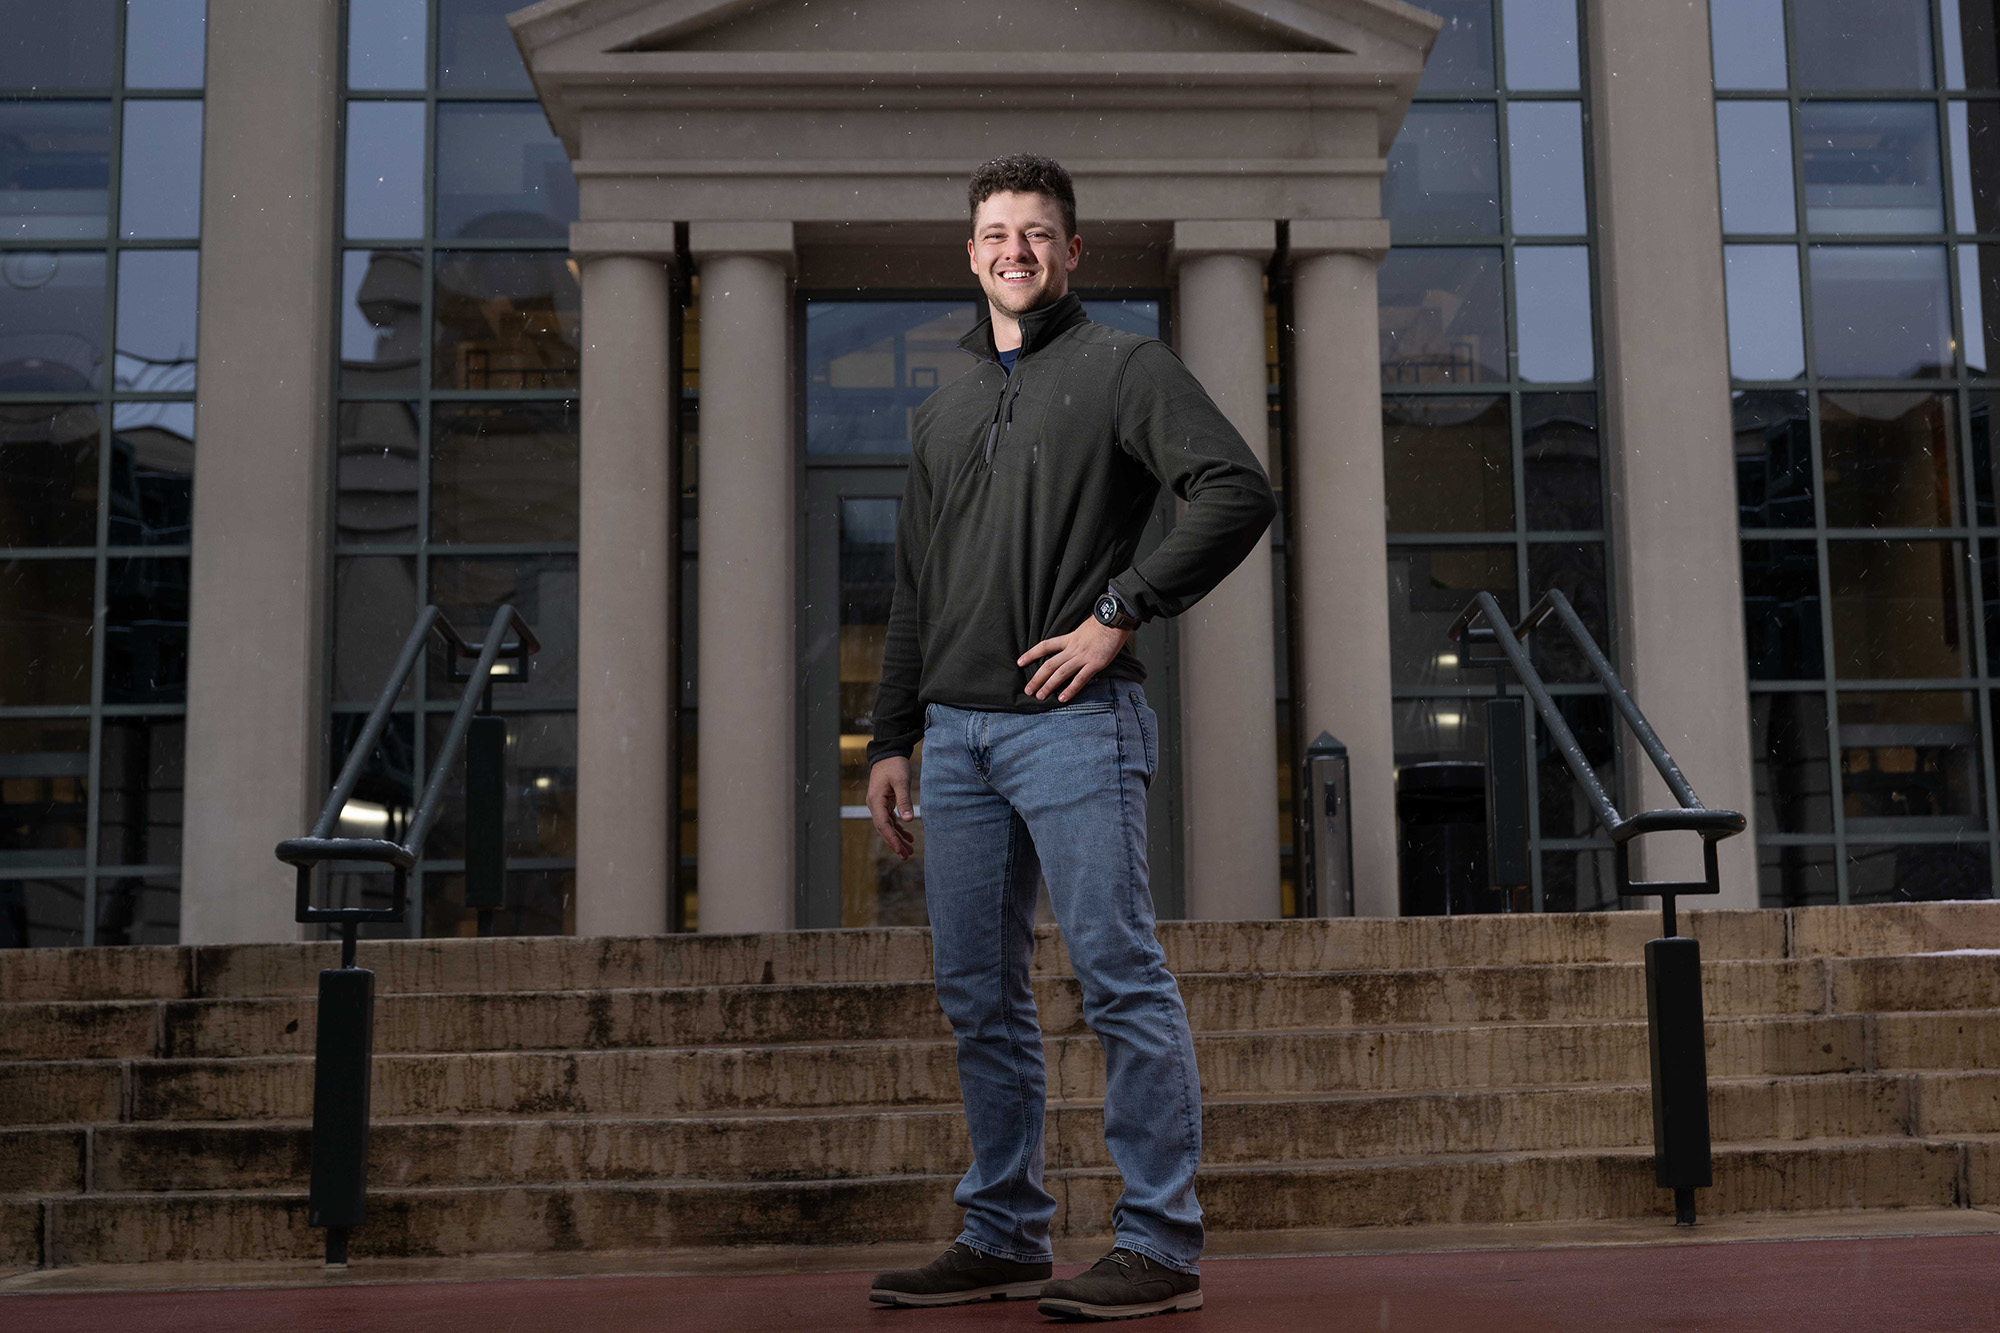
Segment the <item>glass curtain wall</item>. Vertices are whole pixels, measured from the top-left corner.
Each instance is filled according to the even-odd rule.
[[[1481,809],[1485,747],[1483,697],[1492,694],[1492,675],[1464,670],[1445,631],[1479,591],[1518,616],[1551,587],[1565,592],[1600,643],[1612,651],[1593,290],[1594,258],[1583,15],[1576,0],[1418,0],[1446,22],[1390,158],[1382,195],[1394,242],[1378,273],[1394,714],[1406,914],[1444,910],[1438,872],[1410,842],[1419,803],[1443,800]],[[1540,911],[1617,907],[1607,840],[1557,752],[1536,724],[1531,765],[1532,906]],[[1617,745],[1610,706],[1567,639],[1552,633],[1530,641],[1534,659],[1606,786],[1615,791]]]
[[[503,601],[518,605],[544,644],[528,686],[497,686],[495,706],[507,715],[506,796],[507,905],[486,923],[464,908],[462,769],[454,778],[415,879],[422,901],[406,927],[411,934],[559,933],[573,926],[580,273],[565,249],[578,194],[565,152],[549,128],[504,20],[519,0],[348,0],[343,84],[340,283],[331,616],[329,784],[422,606],[433,603],[472,640]],[[341,834],[399,837],[459,695],[434,647],[343,815]],[[336,875],[335,899],[372,902],[388,894],[386,875]]]
[[[1762,900],[1765,906],[1991,896],[1995,828],[1992,729],[2000,625],[2000,519],[1995,519],[1990,410],[2000,369],[2000,64],[1993,0],[1711,0],[1711,17]]]
[[[0,898],[0,946],[174,943],[178,937],[204,69],[206,0],[0,0]]]

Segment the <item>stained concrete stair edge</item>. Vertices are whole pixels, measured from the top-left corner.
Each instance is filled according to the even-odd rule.
[[[670,1183],[386,1190],[371,1193],[369,1220],[352,1236],[357,1254],[431,1255],[661,1248],[729,1244],[813,1245],[949,1239],[959,1222],[951,1197],[956,1176],[924,1175],[756,1184]],[[1653,1182],[1650,1149],[1507,1154],[1301,1166],[1220,1167],[1206,1171],[1198,1185],[1209,1225],[1216,1231],[1656,1216],[1672,1202]],[[1996,1144],[1907,1140],[1731,1145],[1716,1150],[1716,1186],[1700,1195],[1704,1214],[1855,1208],[1972,1206],[1994,1199]],[[42,1200],[50,1265],[124,1261],[245,1261],[310,1257],[322,1242],[305,1224],[304,1197],[296,1193],[207,1191],[198,1193],[58,1196]],[[1120,1182],[1109,1170],[1051,1170],[1061,1235],[1107,1232]]]
[[[382,992],[777,983],[837,975],[854,980],[920,980],[929,974],[928,932],[915,927],[751,935],[388,941],[364,941],[358,961],[378,972]],[[1161,924],[1171,966],[1184,971],[1280,971],[1634,960],[1658,928],[1650,912],[1635,911],[1562,915]],[[256,995],[311,995],[320,969],[336,965],[337,945],[301,943],[0,951],[0,1002],[45,999],[164,999]],[[2000,947],[2000,901],[1682,913],[1683,928],[1702,940],[1707,958],[1835,957]],[[1054,930],[1039,930],[1034,966],[1051,975],[1069,970]]]

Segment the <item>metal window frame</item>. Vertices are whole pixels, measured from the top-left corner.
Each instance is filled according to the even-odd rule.
[[[1764,848],[1825,847],[1832,856],[1837,904],[1851,903],[1850,849],[1919,845],[1977,845],[1986,851],[1990,894],[2000,894],[2000,808],[1993,737],[2000,674],[1989,667],[1981,550],[2000,540],[2000,523],[1978,524],[1976,475],[1970,442],[1973,395],[2000,391],[2000,365],[1977,377],[1967,367],[1961,298],[1960,248],[2000,242],[2000,234],[1958,230],[1949,109],[1953,103],[2000,102],[2000,90],[1947,89],[1944,85],[1945,22],[1938,0],[1929,0],[1934,87],[1908,90],[1808,89],[1800,82],[1794,4],[1783,4],[1787,83],[1783,89],[1726,89],[1710,83],[1715,102],[1776,102],[1787,106],[1796,230],[1780,233],[1737,233],[1720,226],[1717,246],[1761,244],[1793,247],[1797,256],[1804,355],[1803,374],[1794,380],[1730,379],[1732,394],[1763,391],[1799,393],[1805,396],[1813,478],[1813,523],[1808,527],[1738,528],[1738,548],[1755,540],[1813,545],[1817,565],[1822,677],[1791,680],[1749,680],[1752,707],[1759,696],[1805,693],[1820,695],[1826,714],[1826,775],[1831,831],[1824,834],[1788,834],[1757,828],[1761,906],[1795,905],[1782,894],[1767,902],[1761,879]],[[1949,692],[1973,695],[1982,830],[1976,834],[1919,830],[1902,833],[1849,834],[1845,808],[1839,704],[1843,696],[1901,692]],[[1835,541],[1956,541],[1969,632],[1966,675],[1943,679],[1878,679],[1840,676],[1834,649],[1829,545]],[[1936,378],[1826,378],[1819,371],[1813,329],[1811,250],[1826,245],[1942,248],[1954,373]],[[1842,528],[1827,523],[1820,405],[1823,394],[1872,391],[1949,396],[1957,438],[1951,476],[1957,491],[1952,523],[1935,527]],[[1934,233],[1818,233],[1808,227],[1801,110],[1807,103],[1870,102],[1930,104],[1936,117],[1942,229]],[[1753,764],[1762,762],[1754,731],[1750,737]]]
[[[89,727],[85,838],[80,861],[0,867],[0,882],[34,879],[80,881],[83,889],[81,945],[98,944],[100,883],[107,880],[172,878],[178,895],[181,869],[179,862],[136,865],[100,861],[103,726],[105,719],[133,718],[160,721],[186,717],[186,705],[107,704],[104,699],[104,648],[108,606],[108,567],[112,560],[136,558],[188,559],[190,543],[137,546],[111,543],[110,520],[115,405],[130,402],[194,402],[195,391],[134,391],[117,387],[117,293],[120,256],[129,251],[189,251],[201,255],[199,224],[194,238],[128,239],[122,235],[123,127],[127,101],[189,101],[206,104],[208,69],[199,88],[128,88],[125,81],[128,5],[122,0],[114,5],[112,65],[115,80],[106,87],[6,91],[8,102],[105,102],[110,106],[110,143],[105,235],[101,238],[0,238],[0,254],[70,252],[103,254],[105,263],[103,383],[92,392],[0,392],[0,406],[87,405],[99,411],[96,524],[92,543],[70,547],[8,548],[0,552],[3,561],[92,561],[91,693],[88,704],[0,706],[0,720],[87,718]]]
[[[1502,313],[1507,343],[1506,379],[1477,384],[1381,384],[1381,398],[1454,397],[1502,398],[1508,405],[1514,520],[1512,529],[1486,532],[1425,533],[1389,532],[1386,545],[1392,558],[1402,550],[1456,545],[1513,548],[1518,618],[1532,603],[1529,555],[1537,546],[1593,544],[1602,552],[1609,652],[1615,657],[1618,637],[1616,552],[1610,539],[1611,511],[1609,437],[1604,425],[1606,404],[1596,172],[1589,44],[1590,5],[1576,0],[1578,81],[1576,89],[1512,89],[1507,82],[1505,47],[1505,0],[1492,0],[1493,82],[1490,88],[1417,90],[1412,104],[1494,106],[1499,196],[1499,230],[1491,235],[1395,239],[1392,249],[1498,249],[1501,255]],[[1594,398],[1598,420],[1600,509],[1605,525],[1592,529],[1552,530],[1528,528],[1522,430],[1522,396],[1547,393],[1588,393]],[[1520,377],[1514,261],[1518,248],[1585,248],[1590,285],[1594,377],[1581,381],[1527,381]],[[1513,102],[1573,102],[1581,107],[1585,230],[1574,235],[1516,234],[1512,215],[1509,107]],[[1528,797],[1532,907],[1537,912],[1545,910],[1544,853],[1596,852],[1610,884],[1613,845],[1608,836],[1560,837],[1544,835],[1541,825],[1540,764],[1528,763]],[[1472,701],[1490,696],[1491,688],[1469,681],[1459,686],[1392,686],[1390,703]],[[1613,717],[1611,725],[1613,798],[1622,800],[1627,745]],[[1558,698],[1607,697],[1599,685],[1566,682],[1547,687]],[[1539,718],[1530,717],[1530,741],[1540,749],[1544,730]],[[1619,907],[1615,894],[1604,906]]]
[[[351,389],[342,385],[341,335],[346,309],[337,295],[332,312],[328,360],[331,379],[326,494],[327,565],[323,620],[322,716],[327,719],[327,763],[320,790],[330,789],[339,759],[331,745],[334,718],[368,713],[369,702],[333,699],[338,607],[332,592],[342,561],[356,557],[397,557],[415,561],[415,607],[431,601],[431,563],[438,558],[576,558],[580,542],[441,543],[430,537],[432,425],[437,407],[555,401],[581,407],[581,385],[565,389],[464,390],[438,387],[434,381],[436,264],[439,254],[470,251],[570,253],[567,239],[458,239],[441,236],[436,228],[438,107],[443,104],[540,104],[533,90],[442,89],[439,85],[439,0],[426,0],[423,89],[354,89],[349,86],[352,7],[342,0],[339,33],[337,146],[331,212],[338,238],[332,249],[334,291],[341,294],[346,255],[352,251],[396,251],[418,255],[421,264],[420,341],[417,383],[408,389]],[[409,403],[417,416],[416,539],[392,542],[342,541],[338,524],[342,407],[367,402]],[[357,103],[414,103],[424,107],[423,236],[412,238],[348,237],[345,230],[346,155],[350,105]],[[399,703],[392,719],[411,725],[415,774],[424,773],[430,758],[428,718],[450,715],[456,697],[443,693],[433,698],[427,668],[414,673],[409,700]],[[411,908],[403,923],[382,931],[421,938],[432,876],[462,871],[464,859],[423,856],[411,870]],[[576,715],[576,699],[526,701],[496,698],[494,711],[505,714]],[[577,858],[508,856],[508,872],[575,872]]]

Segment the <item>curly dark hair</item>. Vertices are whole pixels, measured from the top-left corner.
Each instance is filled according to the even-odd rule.
[[[969,212],[974,223],[980,204],[993,195],[1012,192],[1038,194],[1055,200],[1061,209],[1066,236],[1076,234],[1076,201],[1070,174],[1059,163],[1051,159],[1031,154],[1016,154],[987,161],[974,171],[968,187]]]

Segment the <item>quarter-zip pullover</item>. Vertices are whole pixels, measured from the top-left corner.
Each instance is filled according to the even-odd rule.
[[[1040,664],[1014,665],[1033,644],[1076,631],[1109,584],[1144,619],[1179,614],[1209,592],[1254,548],[1277,512],[1268,478],[1247,445],[1180,360],[1161,342],[1090,322],[1076,294],[1021,318],[1022,343],[1011,375],[1002,366],[986,319],[959,343],[979,364],[926,400],[913,417],[913,453],[898,521],[893,598],[868,760],[911,753],[922,734],[925,703],[1033,713],[1059,705],[1027,696],[1024,686]],[[1143,561],[1133,561],[1162,484],[1188,504],[1172,531]],[[1106,673],[1144,678],[1128,644]]]

